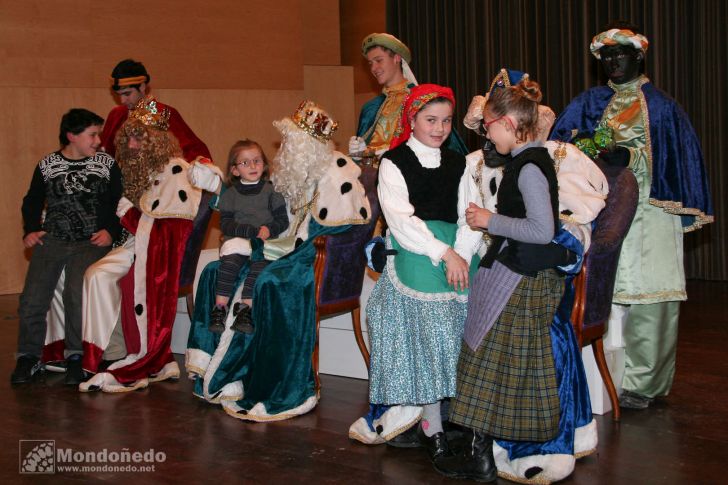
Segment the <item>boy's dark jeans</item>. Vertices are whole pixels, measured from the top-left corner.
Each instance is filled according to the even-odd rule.
[[[65,267],[66,271],[63,297],[65,317],[65,354],[82,353],[82,292],[85,269],[107,253],[112,247],[97,247],[88,240],[82,241],[64,241],[47,234],[42,239],[43,244],[34,247],[23,290],[20,297],[19,318],[18,355],[30,355],[40,358],[45,341],[47,325],[46,318],[58,280]]]

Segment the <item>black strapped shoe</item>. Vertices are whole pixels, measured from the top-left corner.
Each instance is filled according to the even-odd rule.
[[[434,463],[438,460],[452,455],[449,446],[445,432],[439,432],[430,437],[426,436],[420,424],[417,428],[417,432],[421,443],[426,450],[431,461]]]
[[[463,451],[455,455],[438,458],[434,459],[434,467],[441,474],[451,478],[467,479],[482,482],[494,482],[497,478],[497,471],[494,460],[493,451],[493,438],[482,433],[477,432],[473,432],[470,442]]]
[[[390,440],[386,441],[387,445],[398,448],[420,448],[424,446],[424,444],[420,439],[418,430],[420,426],[419,422],[400,434],[399,434]]]

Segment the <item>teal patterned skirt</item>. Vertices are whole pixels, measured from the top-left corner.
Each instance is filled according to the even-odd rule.
[[[456,372],[467,306],[463,297],[443,300],[442,296],[430,300],[425,293],[414,297],[411,292],[403,292],[400,282],[395,285],[390,277],[390,265],[387,266],[375,286],[366,306],[371,355],[370,384],[370,403],[391,405],[400,404],[421,405],[431,403],[456,394]]]

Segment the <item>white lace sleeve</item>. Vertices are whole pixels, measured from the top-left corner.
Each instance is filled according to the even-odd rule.
[[[378,194],[381,207],[389,228],[399,244],[406,249],[414,253],[428,256],[433,265],[437,265],[449,246],[437,239],[427,227],[424,221],[414,215],[414,208],[410,202],[406,183],[399,169],[390,160],[383,158],[379,168],[379,175]]]

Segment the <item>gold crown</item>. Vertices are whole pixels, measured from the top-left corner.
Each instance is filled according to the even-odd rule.
[[[169,110],[165,108],[160,110],[156,100],[150,96],[146,96],[139,101],[134,109],[129,112],[129,119],[135,119],[141,121],[144,125],[166,131],[169,127],[169,120],[170,114]]]
[[[322,142],[328,142],[338,127],[338,123],[330,118],[329,115],[312,101],[306,100],[301,103],[293,114],[292,119],[295,124],[310,135]]]

